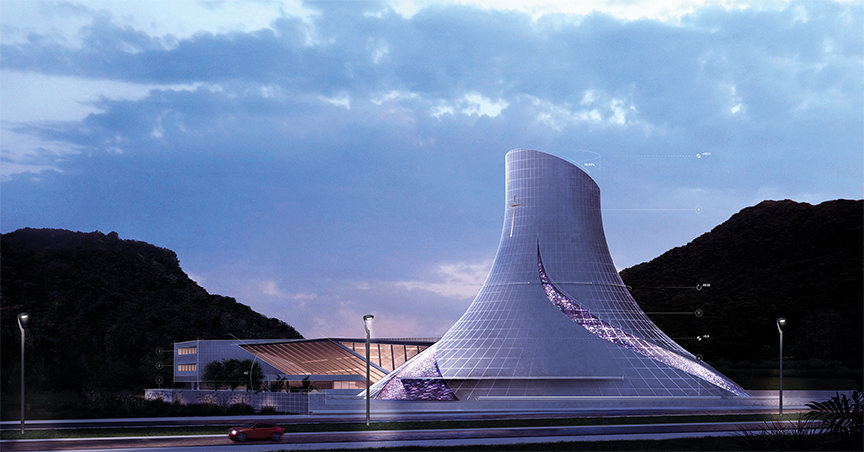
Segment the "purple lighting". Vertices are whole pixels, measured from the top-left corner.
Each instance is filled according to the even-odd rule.
[[[433,345],[397,370],[384,385],[374,398],[380,400],[416,400],[439,401],[454,401],[459,400],[444,380],[436,361],[435,345]]]
[[[696,362],[678,354],[669,351],[624,331],[602,320],[583,308],[553,285],[545,271],[540,254],[540,249],[538,244],[538,267],[541,283],[548,298],[560,311],[572,320],[596,336],[690,374],[739,396],[750,396],[741,387],[717,374]]]

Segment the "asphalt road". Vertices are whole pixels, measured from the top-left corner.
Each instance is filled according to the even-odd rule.
[[[266,441],[249,441],[241,444],[230,441],[226,435],[186,436],[178,437],[144,437],[87,439],[2,441],[0,448],[5,451],[90,450],[104,452],[112,450],[133,450],[137,452],[144,452],[150,449],[194,451],[224,450],[228,451],[265,450],[302,450],[336,448],[360,448],[393,447],[408,445],[425,445],[430,446],[482,444],[514,444],[530,442],[587,441],[622,439],[634,440],[727,435],[737,431],[739,425],[757,428],[765,424],[759,422],[699,423],[544,427],[462,429],[298,433],[285,434],[280,442]]]
[[[276,422],[280,424],[339,423],[365,422],[365,414],[356,414],[336,415],[328,414],[303,416],[295,415],[282,415],[263,417],[259,415],[249,416],[225,416],[179,417],[93,419],[45,420],[25,420],[25,428],[29,430],[83,428],[167,427],[192,426],[220,426],[231,427],[255,420],[264,420]],[[560,411],[462,412],[396,413],[398,414],[373,413],[373,421],[436,421],[445,420],[452,421],[502,419],[550,419],[554,418],[627,416],[688,415],[759,414],[775,414],[776,410],[754,409],[740,409],[720,411],[693,410],[677,410],[658,414],[657,410]],[[20,430],[20,421],[1,421],[0,430]],[[802,410],[786,409],[790,413]]]

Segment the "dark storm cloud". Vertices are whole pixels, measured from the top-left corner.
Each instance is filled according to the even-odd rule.
[[[386,10],[379,17],[361,14],[356,10],[374,8],[349,2],[322,2],[311,27],[296,18],[274,20],[272,28],[248,33],[200,34],[184,39],[149,36],[140,31],[119,27],[101,15],[85,30],[82,48],[70,48],[35,35],[28,43],[0,47],[4,68],[140,82],[174,83],[243,81],[277,85],[291,92],[331,94],[346,91],[362,96],[380,90],[399,89],[445,99],[471,90],[510,101],[522,94],[560,102],[579,103],[585,90],[598,89],[615,96],[632,96],[639,104],[641,114],[660,124],[674,124],[693,117],[712,119],[726,105],[716,105],[718,84],[733,84],[753,101],[749,114],[765,115],[786,114],[799,102],[801,89],[820,91],[839,83],[853,83],[843,65],[819,69],[826,61],[826,47],[831,47],[831,58],[846,58],[861,55],[861,40],[848,35],[861,20],[859,8],[820,2],[807,4],[807,22],[797,19],[795,4],[780,13],[773,12],[709,10],[684,19],[684,26],[673,26],[650,20],[626,22],[600,14],[578,17],[541,17],[536,23],[522,13],[480,10],[468,7],[428,7],[409,19]]]
[[[84,30],[81,48],[71,47],[42,36],[32,36],[27,43],[0,46],[3,68],[144,83],[205,83],[194,91],[154,90],[148,98],[136,101],[103,101],[103,112],[63,126],[20,125],[18,130],[95,148],[116,147],[117,136],[127,140],[126,153],[167,145],[179,153],[214,147],[230,149],[239,142],[270,150],[272,139],[309,140],[321,153],[348,144],[329,131],[324,143],[314,134],[339,123],[343,129],[371,137],[384,133],[408,133],[416,144],[462,127],[464,120],[453,124],[430,115],[443,105],[458,114],[465,94],[476,93],[490,101],[508,104],[497,121],[510,123],[502,129],[520,131],[528,139],[550,137],[558,141],[580,137],[581,144],[627,153],[644,152],[646,134],[655,141],[654,147],[680,153],[694,149],[760,158],[803,157],[799,144],[849,147],[845,137],[860,136],[861,97],[845,95],[861,88],[861,40],[855,36],[856,24],[862,23],[861,8],[824,2],[794,3],[781,12],[701,10],[675,26],[651,20],[625,21],[597,13],[582,17],[551,15],[532,21],[529,15],[459,6],[425,8],[407,19],[374,2],[325,2],[309,4],[320,12],[307,22],[285,16],[274,21],[271,29],[220,34],[202,33],[183,39],[159,37],[115,25],[106,14],[98,14]],[[350,109],[323,103],[320,97],[342,100]],[[386,102],[371,102],[394,91],[399,96]],[[814,129],[853,132],[819,134]],[[392,121],[406,121],[401,128]]]

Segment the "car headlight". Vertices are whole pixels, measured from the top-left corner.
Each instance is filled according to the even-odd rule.
[[[237,434],[237,431],[233,429],[230,432],[230,434],[235,435]]]

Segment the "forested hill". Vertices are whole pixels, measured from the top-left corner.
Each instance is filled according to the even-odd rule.
[[[702,316],[674,314],[648,314],[658,326],[692,352],[702,354],[707,362],[727,360],[733,362],[777,359],[779,336],[775,322],[780,316],[789,319],[784,335],[784,357],[795,360],[840,361],[859,369],[862,362],[862,338],[864,270],[864,217],[864,201],[837,200],[815,205],[786,201],[765,201],[741,211],[722,224],[683,247],[675,248],[648,262],[623,270],[620,275],[644,311],[659,313],[702,311]]]
[[[20,336],[16,316],[21,312],[30,313],[32,320],[26,335],[27,385],[33,391],[72,389],[79,390],[84,387],[130,389],[156,386],[154,379],[161,375],[169,385],[172,380],[172,351],[174,342],[198,339],[263,338],[303,338],[294,328],[280,320],[265,317],[231,298],[209,294],[184,273],[174,252],[144,242],[120,239],[116,233],[85,233],[51,229],[23,229],[2,235],[0,290],[2,337],[2,392],[18,389],[20,350]],[[157,356],[159,347],[167,352]]]

